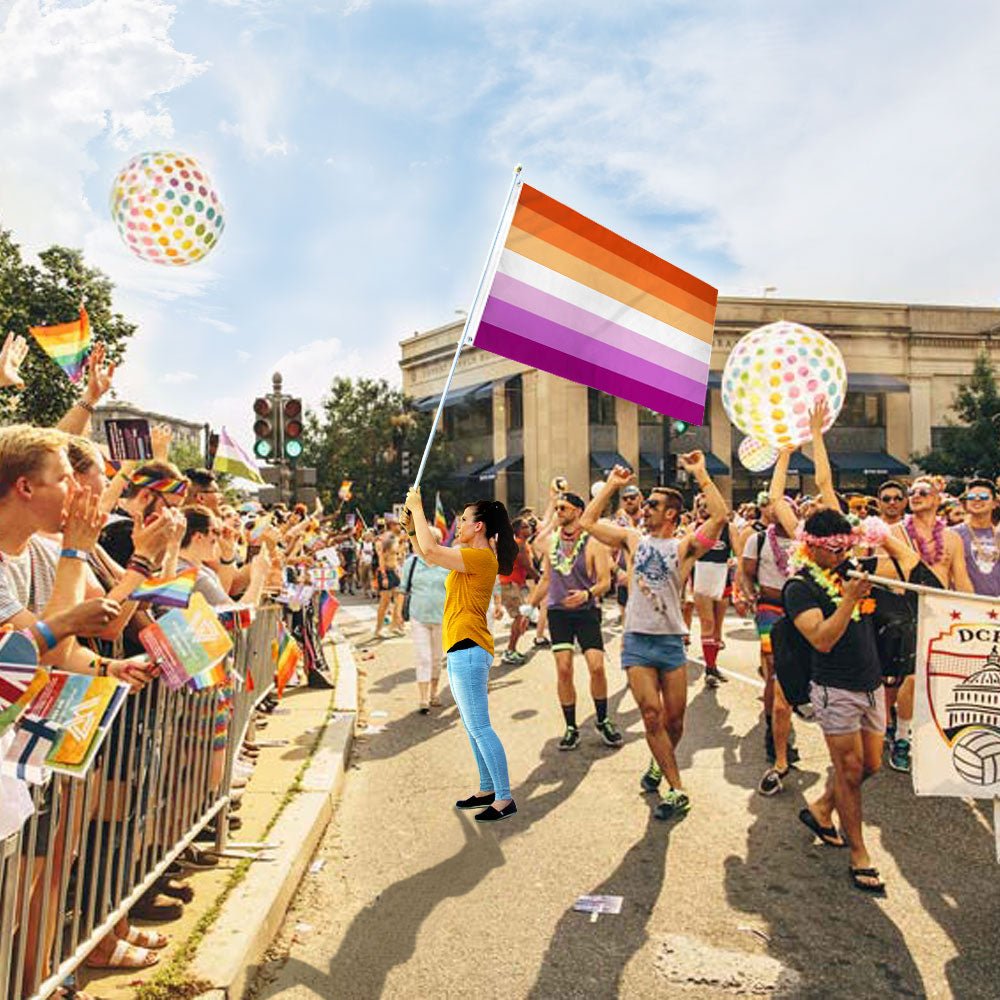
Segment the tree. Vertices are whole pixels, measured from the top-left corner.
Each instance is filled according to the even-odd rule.
[[[18,393],[8,392],[3,400],[5,422],[24,422],[40,425],[54,425],[79,396],[79,389],[42,350],[28,331],[29,326],[58,324],[76,319],[82,298],[90,320],[93,341],[106,344],[109,358],[117,362],[123,358],[128,341],[137,327],[112,310],[112,283],[100,270],[85,266],[81,251],[55,246],[39,254],[40,266],[26,264],[10,232],[0,229],[0,336],[11,332],[26,336],[30,351],[20,369],[27,388]]]
[[[923,454],[913,456],[913,461],[927,473],[964,478],[976,476],[993,478],[1000,474],[1000,392],[988,354],[984,349],[977,358],[969,381],[959,386],[952,407],[962,423],[946,418],[947,426],[943,428],[938,446]]]
[[[317,468],[317,485],[326,510],[333,511],[338,506],[337,494],[343,479],[353,481],[353,498],[345,509],[360,508],[369,524],[372,516],[390,511],[394,503],[401,503],[416,474],[432,420],[431,414],[417,412],[409,399],[385,380],[338,378],[334,380],[320,412],[307,414],[304,461]],[[442,489],[455,467],[439,435],[432,449],[422,484],[428,515],[433,516],[432,504],[435,490]],[[404,475],[404,457],[408,457],[408,468]]]

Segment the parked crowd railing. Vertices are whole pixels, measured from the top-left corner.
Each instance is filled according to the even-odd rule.
[[[127,698],[86,778],[54,775],[46,785],[32,787],[35,812],[18,832],[0,843],[0,1000],[42,1000],[52,994],[152,886],[203,829],[215,819],[215,849],[225,849],[234,765],[257,705],[274,689],[273,647],[283,609],[271,606],[259,609],[250,626],[234,631],[231,664],[240,681],[231,687],[173,691],[157,681]]]

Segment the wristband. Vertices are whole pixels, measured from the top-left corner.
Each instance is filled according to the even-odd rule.
[[[225,566],[231,565],[235,563],[238,558],[234,555],[231,559],[227,559],[219,558],[220,565],[227,565]]]
[[[36,630],[46,645],[48,650],[52,650],[57,644],[57,639],[51,627],[44,621],[40,619],[34,623]]]
[[[91,414],[95,414],[95,407],[91,404],[82,399],[77,401],[76,405],[82,408]]]
[[[136,573],[141,576],[148,579],[153,575],[151,567],[143,561],[139,561],[134,556],[127,564],[126,569]]]
[[[82,550],[73,548],[61,548],[60,557],[76,559],[83,561],[88,561],[88,554]]]
[[[102,677],[108,677],[108,660],[99,657],[96,661],[97,676]]]
[[[709,537],[702,532],[700,528],[695,531],[693,536],[696,542],[708,549],[714,548],[717,540]]]

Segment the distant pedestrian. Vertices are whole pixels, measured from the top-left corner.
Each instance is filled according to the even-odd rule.
[[[405,560],[401,574],[403,595],[409,599],[410,634],[414,644],[419,705],[419,713],[427,715],[432,707],[441,706],[438,692],[443,655],[442,642],[442,624],[446,595],[445,583],[449,571],[444,567],[428,563],[415,551]],[[430,530],[437,543],[441,544],[443,536],[438,528],[432,526]]]
[[[486,616],[498,572],[510,575],[518,549],[505,505],[497,501],[481,500],[465,507],[459,520],[454,547],[444,547],[434,538],[425,516],[419,489],[410,489],[405,502],[412,522],[414,547],[426,562],[449,569],[446,585],[447,592],[443,620],[443,647],[447,652],[449,682],[467,732],[480,775],[479,792],[455,803],[460,810],[487,807],[475,817],[477,821],[495,821],[514,815],[517,810],[510,794],[507,760],[503,745],[490,723],[488,707],[488,676],[494,653],[493,638],[487,626]]]

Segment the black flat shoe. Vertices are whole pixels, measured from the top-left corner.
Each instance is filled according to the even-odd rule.
[[[492,805],[479,814],[475,818],[476,821],[489,822],[501,820],[517,813],[516,803],[512,800],[501,810],[495,809]]]
[[[479,809],[485,806],[491,805],[495,800],[495,793],[491,792],[486,795],[478,796],[474,795],[462,800],[457,801],[455,804],[457,809]]]

